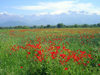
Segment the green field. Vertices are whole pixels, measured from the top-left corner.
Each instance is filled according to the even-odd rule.
[[[100,75],[100,28],[72,28],[66,29],[68,28],[63,28],[61,29],[10,29],[12,30],[2,29],[0,31],[0,75]]]

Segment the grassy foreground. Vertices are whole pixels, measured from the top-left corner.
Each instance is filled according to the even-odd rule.
[[[27,30],[23,29],[17,30],[19,29],[5,30],[0,30],[0,75],[100,75],[100,28],[90,28],[82,29],[76,28],[68,29],[64,28],[66,29],[25,29]]]

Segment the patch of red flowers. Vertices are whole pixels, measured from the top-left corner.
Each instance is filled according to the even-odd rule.
[[[62,41],[62,39],[60,40],[61,39],[57,39],[61,41],[56,44],[54,41],[49,41],[50,46],[49,44],[48,46],[44,48],[43,44],[42,46],[41,44],[41,42],[42,44],[41,39],[37,39],[38,41],[38,43],[34,44],[29,44],[31,43],[27,44],[26,45],[25,47],[21,46],[16,47],[14,44],[14,48],[13,46],[11,50],[16,51],[18,51],[19,48],[30,50],[31,50],[31,49],[35,51],[32,53],[32,51],[27,51],[26,54],[26,58],[29,59],[29,57],[28,57],[30,54],[34,54],[33,59],[34,61],[39,62],[45,61],[49,62],[48,59],[50,57],[55,60],[57,61],[62,65],[66,65],[68,61],[69,63],[70,59],[72,62],[72,59],[74,64],[74,62],[80,64],[81,64],[85,66],[87,66],[90,62],[89,60],[88,62],[88,58],[93,59],[91,54],[89,54],[85,51],[81,51],[80,49],[75,51],[69,50],[71,49],[66,48],[66,44],[65,46],[63,42],[63,47],[58,44]],[[69,68],[64,68],[64,70],[68,70],[70,68],[68,67]],[[83,59],[87,59],[87,61],[84,63],[85,60]],[[44,43],[47,43],[47,41],[44,41]],[[69,45],[68,41],[67,43],[66,41],[67,45]],[[23,66],[19,67],[22,68],[23,68]],[[100,64],[97,65],[100,66]],[[41,47],[43,46],[43,48]],[[10,54],[11,56],[11,53]]]

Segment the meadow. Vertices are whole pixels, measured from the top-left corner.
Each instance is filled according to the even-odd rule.
[[[1,29],[0,32],[0,75],[100,75],[100,28],[57,28],[53,29]]]

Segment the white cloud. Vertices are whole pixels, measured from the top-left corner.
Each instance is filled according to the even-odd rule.
[[[69,11],[73,11],[79,14],[82,14],[79,12],[83,11],[87,13],[83,13],[88,15],[95,14],[100,15],[100,8],[94,6],[93,4],[89,3],[81,3],[76,0],[71,0],[73,1],[67,1],[53,2],[41,2],[37,4],[39,5],[31,6],[24,6],[16,7],[16,9],[25,10],[32,10],[37,11],[37,10],[41,12],[41,11],[44,12],[46,12],[41,14],[41,13],[38,14],[43,15],[48,14],[48,13],[52,15],[56,14],[60,14],[64,13],[69,14]]]
[[[49,14],[52,15],[58,15],[63,13],[70,14],[68,11],[60,10],[56,10],[58,11],[54,11]]]
[[[37,13],[36,16],[44,15],[48,15],[50,13],[46,12],[40,12],[42,13]]]
[[[41,6],[21,6],[23,7],[19,7],[18,9],[27,10],[40,10],[47,9],[47,7]]]
[[[10,14],[6,11],[2,12],[0,12],[0,15],[6,14]]]
[[[0,16],[4,15],[13,16],[17,16],[22,18],[23,17],[25,16],[23,15],[18,15],[10,13],[6,11],[2,11],[4,12],[0,12]]]

